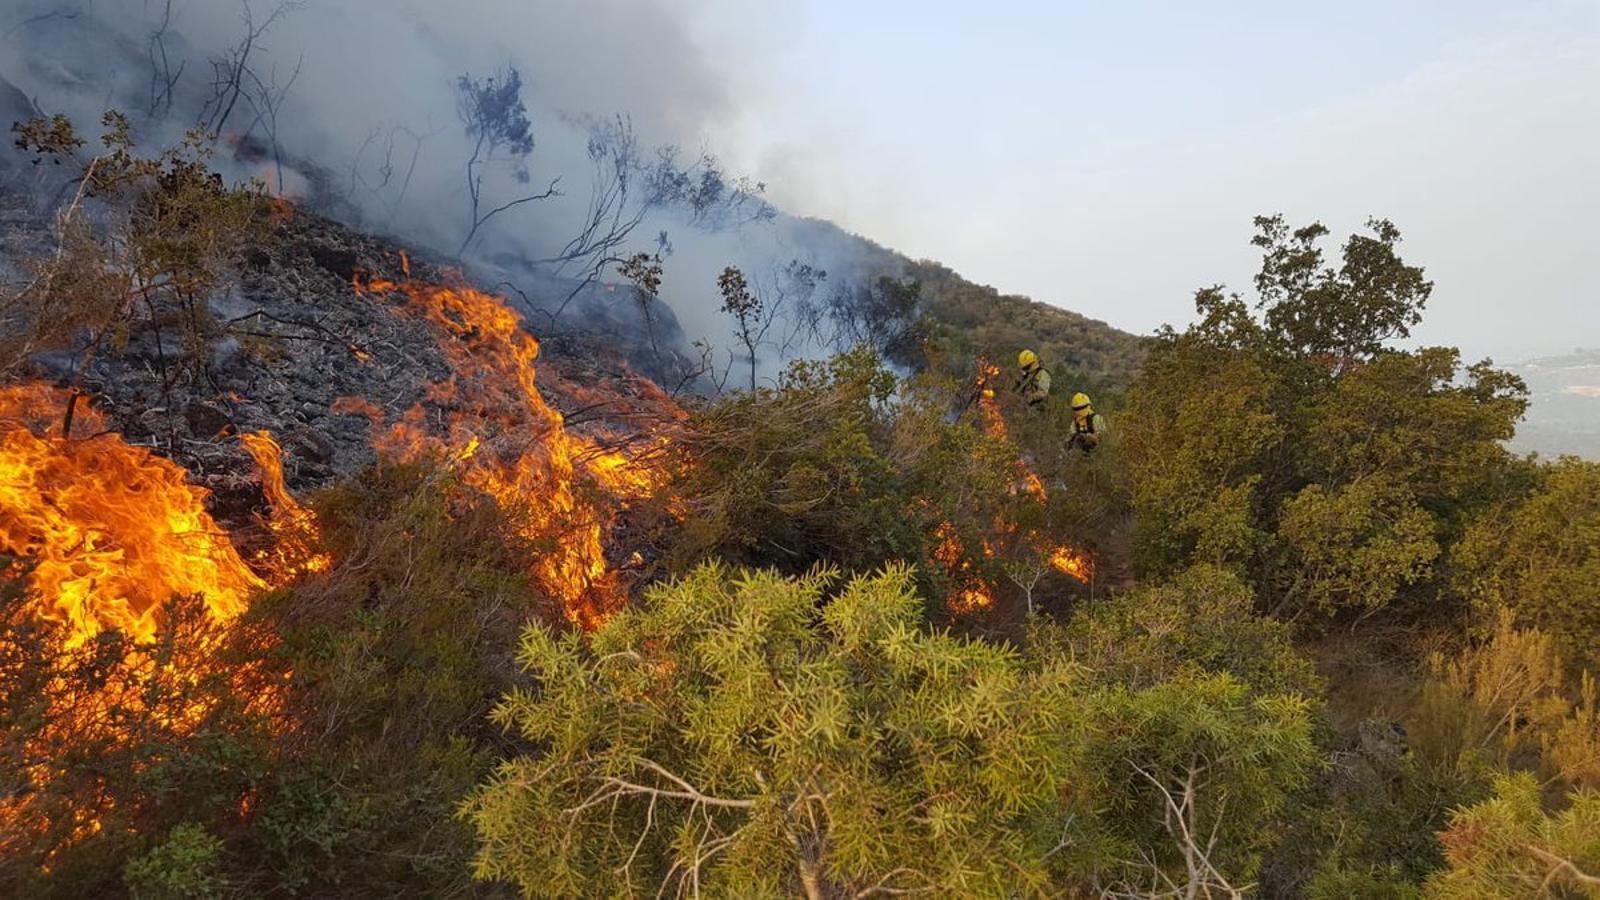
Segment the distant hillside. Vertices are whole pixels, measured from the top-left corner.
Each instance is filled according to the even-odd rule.
[[[1133,379],[1145,355],[1148,340],[1071,311],[1022,296],[1001,294],[993,287],[972,283],[939,262],[921,261],[908,264],[908,273],[922,283],[930,317],[939,325],[937,337],[948,353],[987,357],[1008,366],[1019,348],[1030,347],[1037,351],[1060,382],[1077,389],[1121,391]]]
[[[864,279],[886,274],[916,278],[921,284],[927,315],[934,325],[935,349],[952,369],[962,370],[965,360],[984,357],[1009,366],[1020,348],[1035,348],[1060,383],[1076,389],[1117,393],[1124,389],[1139,370],[1150,340],[1052,304],[1017,295],[1001,294],[996,288],[972,282],[938,261],[913,259],[823,220],[809,219],[793,221],[797,241],[812,247],[834,247],[836,257],[852,260],[847,271],[833,273],[848,279]]]
[[[1525,422],[1519,427],[1514,446],[1522,452],[1536,451],[1545,456],[1577,455],[1600,460],[1600,350],[1580,349],[1570,354],[1539,359],[1509,368],[1527,381],[1534,400]]]

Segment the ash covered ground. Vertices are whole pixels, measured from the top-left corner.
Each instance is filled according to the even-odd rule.
[[[79,381],[86,398],[129,443],[149,446],[186,468],[194,481],[212,492],[213,511],[223,523],[239,524],[261,510],[263,501],[253,463],[236,436],[265,429],[281,443],[287,486],[298,492],[318,488],[373,461],[374,414],[393,422],[420,404],[442,418],[449,413],[428,390],[453,374],[441,341],[452,339],[406,306],[404,296],[357,292],[352,282],[358,276],[400,280],[409,262],[410,277],[423,282],[472,285],[471,278],[448,266],[409,256],[402,247],[305,212],[283,214],[272,240],[247,251],[234,286],[208,303],[218,331],[206,349],[200,377],[169,377],[177,352],[172,327],[137,319],[122,348],[88,360]],[[647,339],[628,330],[630,294],[601,287],[578,296],[575,309],[604,330],[590,330],[547,322],[547,333],[538,334],[538,297],[522,290],[506,299],[541,345],[536,367],[539,391],[576,433],[607,441],[623,441],[674,415],[676,403],[655,381],[636,371],[633,360],[648,367],[660,357]],[[13,257],[38,250],[49,238],[19,197],[4,205],[5,251]],[[56,353],[35,356],[34,375],[64,384],[74,379],[78,354]],[[668,309],[653,310],[657,326],[670,336],[678,335]],[[624,309],[602,318],[584,307],[609,301]],[[663,372],[681,372],[684,358],[675,352]],[[674,387],[689,386],[680,375]]]

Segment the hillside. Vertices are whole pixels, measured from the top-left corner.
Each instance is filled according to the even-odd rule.
[[[1582,456],[1589,459],[1600,459],[1600,351],[1581,350],[1565,355],[1534,360],[1511,368],[1527,381],[1534,398],[1527,420],[1519,428],[1514,446],[1523,451],[1535,451],[1551,457],[1567,454]]]
[[[577,111],[535,86],[628,77],[634,56],[652,63],[627,100],[668,139],[697,78],[667,79],[674,10],[498,5],[435,17],[405,5],[25,4],[31,15],[0,35],[0,108],[20,119],[0,160],[0,897],[244,900],[248,898],[971,898],[1541,900],[1600,898],[1600,462],[1521,455],[1513,447],[1533,401],[1532,440],[1592,433],[1598,357],[1585,352],[1505,371],[1414,340],[1436,286],[1387,219],[1347,234],[1266,214],[1238,236],[1261,251],[1253,296],[1201,290],[1192,325],[1141,338],[1045,302],[1009,295],[822,221],[791,217],[709,154],[651,142],[628,115]],[[1045,398],[1008,377],[1021,347],[1039,352],[1057,387]],[[487,24],[571,20],[540,46]]]
[[[1121,393],[1132,383],[1149,349],[1150,338],[1138,336],[1058,306],[1017,295],[1004,295],[991,287],[975,284],[937,262],[921,261],[908,264],[906,272],[922,284],[930,317],[938,324],[937,334],[953,356],[981,356],[1011,365],[1018,348],[1033,347],[1047,366],[1068,386],[1083,385],[1090,391]]]
[[[992,287],[975,283],[937,261],[913,259],[823,220],[796,220],[802,245],[821,247],[820,258],[846,260],[843,280],[863,282],[883,274],[917,281],[921,287],[922,311],[931,322],[935,356],[954,372],[970,372],[980,357],[1009,366],[1021,348],[1030,347],[1040,354],[1045,364],[1068,385],[1082,385],[1091,390],[1119,394],[1131,383],[1148,351],[1150,340],[1064,308],[1070,298],[1051,298],[1049,303],[1021,296],[1003,294]]]

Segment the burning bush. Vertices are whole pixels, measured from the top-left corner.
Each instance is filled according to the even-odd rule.
[[[797,362],[775,388],[721,397],[698,411],[689,425],[675,487],[685,512],[682,530],[673,536],[673,558],[679,570],[713,557],[800,573],[819,563],[836,564],[851,572],[866,572],[893,561],[918,563],[920,583],[929,596],[946,597],[957,615],[988,611],[1000,594],[1017,596],[1031,607],[1036,595],[1091,578],[1093,559],[1073,547],[1075,537],[1086,532],[1073,500],[1092,494],[1083,484],[1053,497],[1012,441],[1000,404],[991,391],[963,409],[962,398],[972,389],[929,379],[899,380],[870,351],[858,350],[821,363]]]
[[[140,849],[147,837],[191,819],[238,831],[269,758],[274,721],[261,701],[275,694],[257,668],[224,664],[217,654],[226,637],[223,628],[198,599],[179,599],[165,605],[150,635],[139,639],[112,629],[84,639],[74,624],[38,618],[18,581],[0,584],[0,853],[0,892],[13,896],[88,895],[115,889],[123,860]]]
[[[430,893],[459,892],[466,879],[471,834],[450,813],[505,745],[486,719],[493,697],[508,685],[515,634],[531,618],[566,623],[564,604],[539,593],[526,574],[529,546],[496,502],[438,462],[384,463],[293,512],[316,525],[298,546],[326,564],[302,569],[288,585],[260,596],[239,618],[223,618],[197,596],[146,610],[149,631],[85,630],[72,620],[38,614],[34,558],[1,557],[0,680],[0,891],[21,894],[113,890],[123,876],[145,887],[192,874],[239,890],[317,892],[357,883],[374,894],[428,887]],[[223,849],[203,873],[184,868],[214,839]]]
[[[430,387],[433,409],[417,407],[379,433],[378,449],[402,459],[450,458],[468,482],[517,514],[523,537],[534,545],[530,573],[543,591],[562,602],[572,622],[592,628],[627,599],[606,557],[602,539],[618,506],[652,492],[658,480],[650,465],[567,430],[562,415],[548,405],[539,389],[534,365],[540,346],[500,297],[480,292],[463,283],[438,284],[408,279],[402,282],[357,276],[354,286],[358,292],[402,299],[403,309],[436,327],[454,370],[450,378]],[[409,277],[410,260],[402,256],[402,264]]]

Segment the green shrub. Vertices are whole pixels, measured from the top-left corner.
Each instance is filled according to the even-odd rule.
[[[1137,687],[1153,686],[1191,670],[1229,674],[1261,692],[1295,693],[1310,698],[1320,696],[1323,687],[1310,660],[1296,649],[1288,626],[1255,613],[1253,591],[1237,577],[1217,567],[1198,566],[1158,585],[1138,587],[1102,604],[1096,604],[1074,616],[1063,635],[1074,658],[1110,682]]]
[[[1454,555],[1458,584],[1485,622],[1492,624],[1499,607],[1509,607],[1519,624],[1536,627],[1558,638],[1569,655],[1583,662],[1600,665],[1600,536],[1600,464],[1568,458],[1542,471],[1538,488],[1525,499],[1487,513],[1474,523]]]
[[[221,855],[224,844],[199,824],[187,823],[174,827],[165,839],[145,855],[129,862],[124,871],[124,882],[135,900],[185,900],[217,896],[222,892]]]
[[[585,895],[617,887],[630,892],[689,889],[757,895],[855,893],[876,888],[970,896],[1001,896],[1062,890],[1136,890],[1170,879],[1194,878],[1196,889],[1247,884],[1286,796],[1316,768],[1307,697],[1255,689],[1230,675],[1187,668],[1169,680],[1138,687],[1087,671],[1064,653],[1028,654],[927,630],[905,569],[859,578],[841,587],[827,574],[795,579],[709,566],[649,593],[641,606],[618,615],[587,639],[536,626],[525,635],[520,660],[534,682],[506,695],[495,718],[528,741],[528,752],[505,761],[461,812],[478,832],[477,876],[514,882],[528,895]],[[1214,867],[1197,873],[1186,866],[1198,852]],[[1214,848],[1193,840],[1197,834],[1218,834]]]
[[[1554,813],[1545,809],[1538,781],[1526,773],[1498,778],[1491,798],[1455,813],[1448,828],[1441,835],[1449,866],[1428,881],[1427,896],[1440,900],[1492,897],[1600,897],[1600,793],[1582,790],[1571,797],[1566,808]]]

